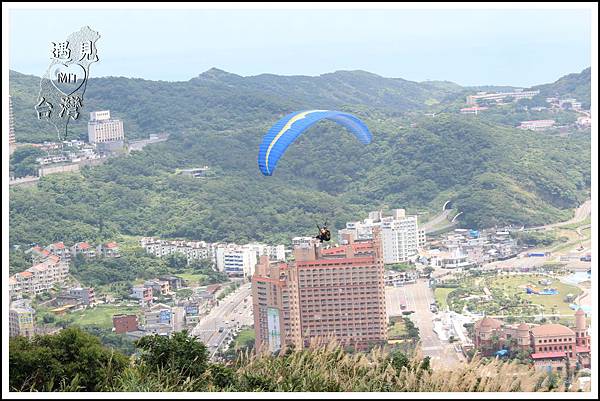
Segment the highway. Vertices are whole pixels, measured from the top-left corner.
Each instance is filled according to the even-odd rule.
[[[192,329],[191,334],[195,336],[207,346],[212,356],[225,343],[229,334],[237,328],[244,326],[249,326],[253,324],[252,302],[251,295],[251,283],[245,283],[234,292],[219,301],[219,305],[215,306],[206,316],[202,317],[198,324]],[[222,332],[218,332],[220,328],[224,328]]]

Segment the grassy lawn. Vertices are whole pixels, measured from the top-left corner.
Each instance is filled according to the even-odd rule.
[[[403,336],[407,335],[407,333],[404,321],[403,322],[402,320],[397,322],[392,326],[388,329],[388,339],[392,340],[401,338]]]
[[[434,293],[435,299],[439,309],[443,310],[448,306],[447,302],[447,298],[448,294],[454,290],[456,288],[436,288]]]
[[[119,245],[121,251],[130,251],[140,247],[140,242],[141,236],[134,236],[130,235],[120,234],[115,240]]]
[[[112,319],[113,315],[122,314],[140,314],[141,312],[139,307],[133,307],[110,305],[99,305],[94,308],[83,310],[68,314],[68,317],[73,319],[73,324],[81,325],[82,326],[95,325],[107,328],[112,328]]]
[[[502,276],[493,278],[487,281],[490,289],[499,289],[505,294],[510,297],[518,297],[522,299],[528,299],[533,303],[544,307],[544,313],[552,313],[552,309],[556,304],[556,311],[560,314],[573,314],[574,312],[563,299],[568,294],[579,295],[582,291],[578,287],[570,285],[564,284],[557,280],[554,280],[546,287],[558,289],[559,294],[555,295],[544,295],[526,294],[525,286],[530,283],[542,291],[545,286],[537,282],[542,279],[549,279],[545,276],[529,275],[520,275],[516,276]]]
[[[255,340],[255,333],[254,329],[250,328],[248,328],[240,331],[234,342],[234,347],[236,350],[242,348],[251,341]]]
[[[205,279],[207,276],[203,274],[193,273],[177,273],[173,275],[180,277],[188,282],[190,286],[195,286],[199,285],[199,281]]]

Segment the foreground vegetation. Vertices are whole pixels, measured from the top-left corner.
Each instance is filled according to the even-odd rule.
[[[183,332],[170,337],[158,336],[144,337],[135,343],[136,353],[129,358],[117,351],[104,347],[98,338],[76,328],[68,328],[55,335],[39,336],[30,340],[20,337],[11,339],[9,358],[9,382],[12,391],[117,391],[121,392],[144,391],[329,391],[379,391],[383,392],[398,391],[422,392],[427,391],[566,391],[564,377],[533,370],[529,367],[515,362],[487,361],[475,358],[470,363],[443,370],[432,369],[428,358],[375,348],[368,353],[349,353],[333,343],[326,344],[314,342],[308,349],[283,351],[276,355],[254,354],[247,350],[231,362],[226,364],[209,362],[207,348]]]

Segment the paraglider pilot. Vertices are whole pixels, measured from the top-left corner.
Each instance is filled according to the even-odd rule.
[[[320,227],[317,223],[317,227],[319,231],[319,233],[315,238],[320,240],[321,244],[324,241],[330,241],[331,236],[330,231],[327,227],[327,223],[326,221],[323,227]]]

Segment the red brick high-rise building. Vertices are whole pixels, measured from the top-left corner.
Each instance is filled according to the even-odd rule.
[[[298,347],[307,346],[312,339],[332,337],[342,344],[361,348],[385,341],[387,337],[387,322],[385,302],[384,269],[379,229],[374,229],[373,240],[355,241],[349,236],[347,245],[325,249],[317,240],[302,243],[294,247],[294,261],[289,263],[271,262],[266,257],[262,257],[253,277],[253,300],[257,348],[273,351],[291,345]]]

